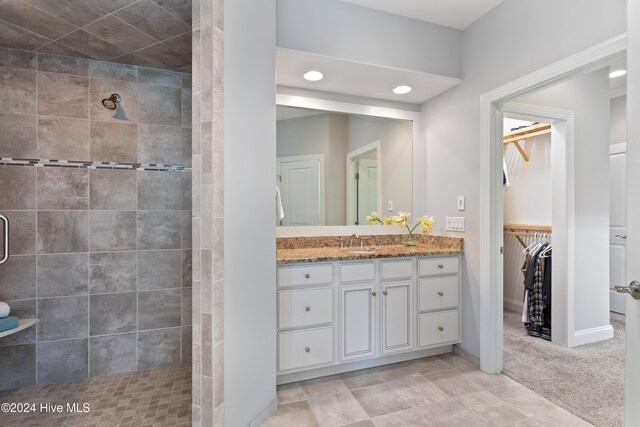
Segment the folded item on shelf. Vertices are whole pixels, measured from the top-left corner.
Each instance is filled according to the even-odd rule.
[[[4,318],[8,316],[9,316],[10,310],[10,309],[9,305],[5,302],[0,301],[0,318]]]
[[[0,332],[1,332],[16,328],[19,326],[19,321],[17,317],[13,316],[11,316],[0,319]]]

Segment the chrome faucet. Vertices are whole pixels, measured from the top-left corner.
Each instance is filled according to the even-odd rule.
[[[350,237],[349,242],[349,249],[353,248],[352,247],[352,243],[354,236],[356,239],[360,239],[360,237],[356,234],[354,234]]]

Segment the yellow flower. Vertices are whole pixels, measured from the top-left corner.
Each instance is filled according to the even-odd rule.
[[[421,232],[426,233],[428,233],[431,229],[435,221],[433,216],[426,216],[419,219],[419,223],[421,224]]]
[[[392,225],[393,223],[393,218],[385,216],[383,220],[383,224],[386,225]]]
[[[377,212],[371,212],[373,213],[369,216],[367,216],[367,219],[368,223],[372,225],[376,223],[377,222],[382,222],[380,219],[379,213]]]

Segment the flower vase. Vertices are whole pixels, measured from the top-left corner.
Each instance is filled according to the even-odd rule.
[[[415,246],[416,244],[415,240],[414,242],[414,237],[412,233],[410,233],[404,237],[403,244],[407,246]]]

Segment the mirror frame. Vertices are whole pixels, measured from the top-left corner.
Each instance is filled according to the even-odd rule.
[[[427,198],[426,191],[426,163],[427,158],[426,135],[422,122],[422,112],[401,109],[348,102],[337,101],[315,97],[276,93],[276,105],[319,110],[323,111],[362,115],[412,121],[412,211],[413,217],[426,215]],[[276,237],[293,237],[316,236],[346,235],[355,233],[364,234],[402,234],[401,227],[377,226],[366,225],[367,231],[363,233],[363,225],[346,225],[342,226],[276,226]]]

